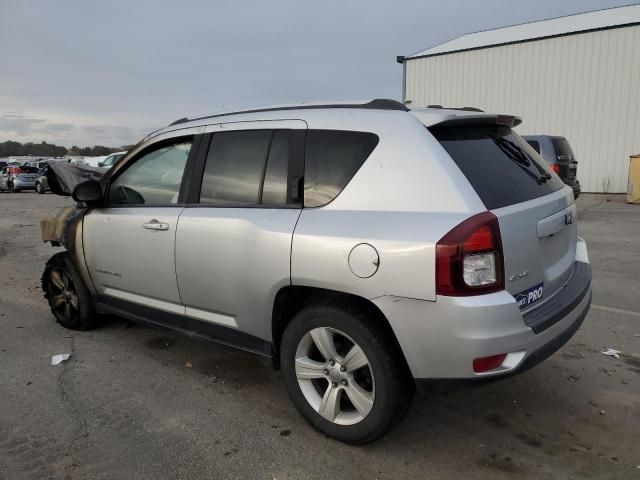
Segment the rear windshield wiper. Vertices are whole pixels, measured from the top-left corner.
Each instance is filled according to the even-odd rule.
[[[547,173],[540,169],[538,165],[533,162],[536,168],[541,175],[537,175],[528,168],[531,166],[532,161],[526,153],[517,145],[510,141],[492,134],[490,136],[507,157],[516,163],[522,170],[539,184],[545,183],[549,177]]]
[[[530,164],[533,164],[536,169],[544,179],[545,182],[547,180],[553,177],[546,171],[533,159],[522,149],[522,147],[515,142],[504,139],[503,140],[508,143],[522,155],[522,156],[527,158]]]

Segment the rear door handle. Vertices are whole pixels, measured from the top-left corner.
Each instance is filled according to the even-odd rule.
[[[143,228],[151,230],[160,231],[164,231],[169,230],[169,224],[159,222],[155,219],[143,224]]]

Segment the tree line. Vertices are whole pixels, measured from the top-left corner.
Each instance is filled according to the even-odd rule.
[[[69,148],[48,143],[44,141],[37,143],[28,142],[23,144],[15,141],[0,142],[0,157],[19,156],[50,157],[75,156],[104,156],[116,152],[131,149],[130,145],[118,147],[109,147],[98,145],[91,147],[83,147],[73,146]]]

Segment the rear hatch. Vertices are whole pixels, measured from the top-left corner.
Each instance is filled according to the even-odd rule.
[[[528,143],[507,126],[484,124],[460,124],[450,123],[445,126],[435,126],[428,129],[445,149],[476,191],[486,207],[496,215],[500,226],[504,255],[505,289],[514,296],[523,310],[532,309],[559,291],[571,275],[575,258],[577,232],[575,223],[576,211],[572,192]]]
[[[571,185],[575,184],[577,173],[577,162],[573,151],[568,141],[562,137],[552,137],[551,140],[555,154],[555,158],[550,161],[557,164],[559,169],[559,175],[567,184]]]

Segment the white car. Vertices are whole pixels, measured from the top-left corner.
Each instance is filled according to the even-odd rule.
[[[127,154],[127,151],[123,151],[121,152],[117,152],[112,154],[108,156],[102,161],[98,163],[98,167],[110,168],[116,164],[117,162]]]

